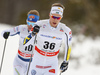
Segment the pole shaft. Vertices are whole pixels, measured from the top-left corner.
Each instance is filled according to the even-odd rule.
[[[5,43],[3,53],[1,62],[0,69],[0,73],[1,75],[1,71],[3,63],[4,56],[6,45],[7,39],[5,39]]]
[[[32,53],[31,55],[28,68],[27,73],[27,75],[28,75],[30,67],[30,66],[32,59]],[[35,44],[37,35],[35,35],[34,46]],[[33,49],[32,52],[33,54]]]
[[[27,74],[28,75],[30,66],[32,59],[32,53],[31,55],[28,67]]]
[[[61,75],[61,71],[60,74],[58,75]]]

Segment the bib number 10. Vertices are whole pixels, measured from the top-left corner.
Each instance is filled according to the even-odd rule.
[[[25,47],[25,51],[28,51],[26,50],[31,51],[32,51],[33,45],[29,44],[31,45],[29,45]]]
[[[55,43],[50,43],[47,41],[43,42],[45,43],[44,47],[43,45],[44,49],[48,49],[48,48],[52,50],[55,48]]]

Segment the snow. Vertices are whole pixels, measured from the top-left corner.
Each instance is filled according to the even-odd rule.
[[[79,35],[73,36],[72,42],[72,46],[71,57],[69,64],[69,67],[67,71],[61,74],[62,75],[100,75],[100,45],[99,47],[100,43],[100,37],[95,37],[95,39],[93,39],[90,37],[85,37],[85,36],[81,34]],[[6,44],[5,53],[4,57],[3,64],[1,72],[1,75],[13,75],[13,61],[18,49],[19,41],[19,36],[17,35],[15,36],[9,37],[9,39],[8,39]],[[4,45],[5,41],[5,39],[0,36],[0,63],[1,65],[1,60],[3,52]],[[4,30],[10,28],[12,28],[12,26],[4,24],[0,24],[0,33]],[[59,63],[63,62],[62,61],[62,59],[60,59]],[[60,64],[59,65],[60,67]]]
[[[3,64],[1,72],[1,75],[9,75],[7,74],[12,75],[13,75],[13,61],[18,49],[19,40],[19,36],[17,35],[15,36],[9,37],[9,39],[8,39],[6,44],[5,53],[4,57]],[[1,65],[1,60],[3,52],[4,47],[5,39],[0,35],[0,63]],[[11,26],[3,24],[0,24],[0,34],[1,34],[2,31],[9,28],[13,28]],[[17,39],[17,40],[16,41],[16,39]]]

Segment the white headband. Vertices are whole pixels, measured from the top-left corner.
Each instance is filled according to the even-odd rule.
[[[59,15],[63,16],[63,8],[56,6],[55,6],[51,8],[50,14],[61,14]]]

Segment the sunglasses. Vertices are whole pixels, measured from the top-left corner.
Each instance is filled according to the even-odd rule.
[[[30,25],[34,26],[35,23],[27,21],[27,23],[30,27]]]
[[[60,20],[61,18],[62,17],[51,16],[54,20],[55,19]]]

